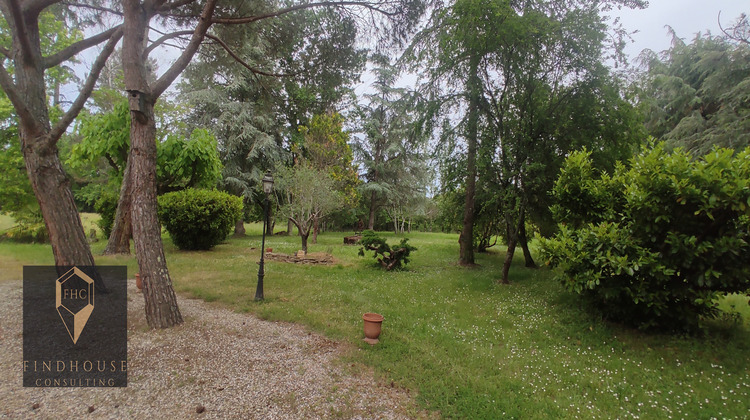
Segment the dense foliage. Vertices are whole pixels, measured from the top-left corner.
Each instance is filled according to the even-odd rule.
[[[381,237],[371,230],[367,230],[363,232],[360,242],[362,246],[359,251],[359,256],[365,256],[365,250],[374,252],[373,256],[383,268],[389,271],[395,269],[400,269],[409,262],[410,253],[418,249],[408,243],[408,238],[403,238],[400,242],[398,246],[392,247],[388,245],[385,239]]]
[[[222,242],[232,230],[237,219],[242,215],[242,199],[223,192],[211,190],[187,189],[165,194],[159,198],[159,219],[168,232],[174,244],[179,248],[185,250],[207,250]]]
[[[746,40],[732,38],[728,36],[697,35],[688,45],[673,33],[673,46],[660,54],[648,51],[641,57],[646,67],[642,87],[638,94],[639,104],[647,117],[646,126],[650,134],[674,147],[682,147],[698,154],[706,153],[716,146],[740,149],[750,144],[750,45]],[[738,22],[736,28],[749,28],[746,16]]]
[[[420,91],[424,99],[424,130],[441,134],[437,146],[442,191],[453,201],[455,192],[464,194],[459,260],[464,264],[473,264],[474,247],[487,248],[499,233],[506,238],[508,249],[502,282],[508,282],[507,274],[517,243],[523,249],[527,264],[532,265],[525,230],[527,219],[539,225],[550,225],[548,194],[563,160],[569,152],[587,145],[598,152],[596,158],[610,161],[631,156],[634,142],[641,139],[638,115],[622,95],[622,85],[604,64],[610,51],[618,52],[619,45],[611,46],[612,38],[603,10],[612,7],[643,7],[645,2],[615,0],[602,2],[554,1],[509,1],[457,0],[447,7],[436,8],[428,25],[415,38],[405,54],[414,71],[425,71]]]
[[[719,293],[747,292],[750,285],[750,147],[736,155],[729,149],[717,149],[695,161],[684,151],[666,152],[662,144],[646,149],[629,161],[629,167],[619,165],[612,175],[596,175],[587,151],[573,154],[566,162],[554,189],[558,204],[554,210],[561,224],[560,231],[554,238],[542,241],[542,249],[550,264],[561,268],[561,280],[567,289],[591,298],[608,317],[644,328],[693,329],[699,325],[700,317],[711,317],[717,314],[716,299]]]

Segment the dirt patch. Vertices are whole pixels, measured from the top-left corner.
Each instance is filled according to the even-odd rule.
[[[274,253],[270,252],[265,254],[265,259],[271,261],[277,261],[289,263],[319,265],[332,265],[338,262],[336,261],[331,254],[321,252],[302,254],[301,253],[289,255],[290,254]]]

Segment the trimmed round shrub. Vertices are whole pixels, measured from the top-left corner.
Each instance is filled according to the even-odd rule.
[[[179,248],[185,250],[208,250],[223,241],[234,228],[235,220],[242,216],[242,199],[224,192],[213,190],[188,189],[165,194],[159,197],[159,219],[169,234],[174,244]]]

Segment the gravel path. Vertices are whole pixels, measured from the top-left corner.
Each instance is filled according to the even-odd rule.
[[[125,419],[254,418],[275,419],[340,418],[397,418],[422,417],[405,391],[376,383],[371,374],[346,373],[339,361],[345,346],[309,332],[295,324],[262,321],[250,315],[236,313],[209,305],[199,300],[179,299],[180,308],[185,319],[185,324],[172,329],[153,331],[146,327],[143,312],[143,300],[131,280],[128,285],[129,301],[128,387],[111,389],[93,388],[22,388],[22,381],[22,287],[20,281],[0,282],[0,418],[88,418]]]

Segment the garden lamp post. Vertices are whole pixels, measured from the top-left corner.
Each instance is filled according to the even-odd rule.
[[[269,223],[269,195],[273,190],[274,181],[270,170],[268,170],[262,180],[263,193],[265,193],[264,208],[264,219],[262,241],[260,262],[259,263],[258,280],[255,298],[256,301],[263,300],[264,296],[263,288],[264,270],[265,239],[267,227]]]

